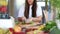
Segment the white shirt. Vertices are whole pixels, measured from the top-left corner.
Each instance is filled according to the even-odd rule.
[[[25,5],[24,3],[21,7],[20,5],[19,14],[18,12],[18,17],[24,17],[24,15]],[[37,3],[37,9],[36,14],[37,16],[35,17],[42,16],[42,12],[41,5],[40,7]],[[32,16],[32,8],[31,10],[32,5],[28,8],[30,8],[29,11],[29,18],[33,17]]]

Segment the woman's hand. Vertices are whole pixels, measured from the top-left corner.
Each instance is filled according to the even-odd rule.
[[[30,23],[33,19],[34,18],[30,18],[25,20],[26,23]]]
[[[27,19],[24,17],[22,17],[22,21],[25,21]]]
[[[37,22],[41,22],[42,21],[42,17],[40,16],[35,18],[30,18],[33,20],[31,21]]]
[[[18,17],[18,21],[25,21],[27,19],[24,17]]]

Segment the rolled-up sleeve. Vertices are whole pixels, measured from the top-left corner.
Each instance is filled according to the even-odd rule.
[[[24,6],[20,7],[18,14],[18,17],[24,17]]]
[[[42,16],[42,11],[41,6],[38,6],[37,9],[37,17],[40,16]]]

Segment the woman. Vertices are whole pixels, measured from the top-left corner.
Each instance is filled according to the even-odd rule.
[[[41,7],[37,4],[36,0],[26,0],[25,4],[23,4],[20,8],[18,16],[18,20],[21,21],[23,21],[27,19],[31,20],[35,22],[40,22],[42,19],[42,12]]]

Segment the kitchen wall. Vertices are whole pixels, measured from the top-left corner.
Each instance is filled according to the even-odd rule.
[[[8,7],[9,11],[9,15],[14,17],[14,0],[9,0],[9,9]]]
[[[21,5],[26,1],[24,0],[15,0],[14,3],[14,17],[17,18],[18,13],[20,6]]]

